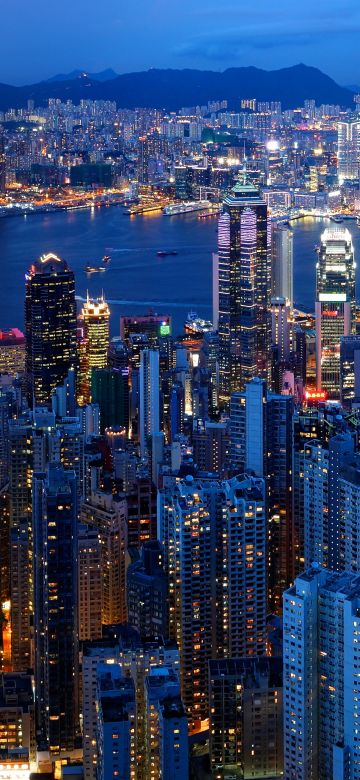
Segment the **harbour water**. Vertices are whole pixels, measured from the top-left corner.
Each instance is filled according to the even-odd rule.
[[[195,309],[201,317],[212,318],[212,255],[217,245],[217,219],[199,220],[196,213],[165,218],[160,214],[132,217],[123,214],[123,207],[73,211],[0,220],[0,266],[1,270],[0,311],[0,328],[23,327],[24,275],[31,262],[44,252],[53,251],[66,259],[76,275],[76,293],[83,298],[88,290],[91,295],[98,295],[103,290],[110,303],[112,314],[111,323],[112,335],[118,335],[120,313],[142,313],[150,308],[161,313],[170,313],[173,317],[174,333],[180,332],[189,309]],[[297,304],[310,311],[314,310],[315,280],[315,247],[325,226],[333,224],[326,220],[308,218],[293,223],[294,237],[294,297]],[[83,271],[86,265],[98,266],[106,253],[112,257],[105,273],[87,274]],[[355,258],[360,259],[360,231],[354,220],[345,223],[354,237]],[[158,250],[177,251],[177,256],[157,257]],[[357,290],[359,298],[360,281],[358,277]]]

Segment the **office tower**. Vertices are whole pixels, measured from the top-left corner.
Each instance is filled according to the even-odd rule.
[[[105,663],[98,666],[98,685],[97,698],[98,716],[97,739],[97,780],[107,780],[111,777],[118,777],[124,780],[136,780],[136,734],[135,730],[136,716],[135,690],[133,680],[122,675],[121,665],[110,665]]]
[[[219,219],[218,273],[219,277],[219,402],[223,406],[229,402],[231,393],[242,390],[248,382],[256,375],[268,380],[269,373],[270,318],[269,311],[271,282],[270,258],[268,244],[267,208],[258,191],[252,184],[238,182],[224,200],[222,214]]]
[[[284,297],[271,297],[271,312],[272,334],[272,343],[277,349],[277,362],[288,361],[290,352],[290,329],[289,325],[290,313],[290,309]]]
[[[218,780],[229,777],[244,778],[278,778],[283,776],[283,697],[282,658],[235,658],[210,661],[210,756],[212,776]]]
[[[32,432],[30,419],[25,417],[11,421],[9,428],[9,439],[10,449],[9,472],[10,530],[11,541],[10,554],[11,635],[12,667],[14,671],[24,671],[32,666],[31,647],[31,631],[30,622],[33,609],[32,576],[32,499],[31,492],[33,459],[32,450]]]
[[[208,661],[214,653],[227,656],[264,654],[265,650],[267,541],[266,518],[263,481],[245,475],[225,482],[195,479],[189,475],[184,479],[168,478],[158,497],[158,532],[164,548],[165,569],[169,582],[169,635],[176,640],[180,650],[182,694],[191,721],[195,724],[208,717]]]
[[[143,458],[146,453],[149,437],[153,434],[158,432],[160,427],[160,405],[159,398],[160,394],[159,383],[159,354],[158,350],[152,349],[143,349],[140,354],[140,400],[139,405],[140,443],[141,454]]]
[[[117,369],[104,368],[102,369],[93,369],[91,381],[91,397],[93,403],[98,404],[100,411],[101,432],[104,433],[106,429],[115,426],[119,426],[124,427],[128,432],[129,426],[129,383],[128,369],[121,370]]]
[[[8,331],[0,331],[0,374],[8,373],[14,375],[18,373],[23,374],[25,371],[25,337],[23,333],[15,327]]]
[[[84,338],[83,329],[78,328],[77,333],[77,372],[76,377],[77,403],[79,407],[82,407],[90,402],[89,370],[88,341]]]
[[[64,382],[55,388],[52,394],[52,410],[56,418],[60,419],[68,417],[75,417],[76,413],[76,379],[75,370],[71,369],[66,377],[65,376]]]
[[[79,641],[101,639],[102,631],[103,605],[102,570],[102,547],[100,534],[97,529],[83,524],[78,524],[78,624]]]
[[[108,357],[109,367],[119,369],[125,369],[129,367],[129,361],[130,357],[129,352],[127,345],[124,340],[118,337],[115,337],[111,339],[109,346],[109,353]]]
[[[32,264],[26,276],[25,324],[26,338],[26,368],[29,384],[29,405],[33,402],[37,405],[48,404],[54,388],[61,384],[67,375],[70,368],[76,367],[76,310],[74,274],[69,268],[66,262],[53,253],[48,253]]]
[[[120,318],[120,338],[128,344],[131,335],[141,334],[147,336],[150,343],[157,343],[159,338],[170,335],[172,327],[172,319],[170,315],[166,314],[161,314],[150,313],[143,315],[122,315]]]
[[[290,228],[281,224],[276,224],[272,226],[272,254],[271,277],[271,290],[272,296],[277,297],[284,298],[291,311],[293,310],[293,233]]]
[[[340,548],[342,532],[342,523],[340,505],[340,485],[339,480],[341,468],[352,461],[354,456],[354,441],[350,432],[345,430],[331,437],[328,443],[315,442],[307,444],[304,460],[304,556],[305,566],[308,567],[314,562],[333,570],[339,570],[343,568],[340,558]]]
[[[282,591],[291,583],[293,576],[293,520],[292,497],[292,428],[293,400],[291,396],[279,395],[267,391],[266,382],[257,378],[248,383],[244,393],[233,393],[230,403],[230,460],[232,468],[240,472],[252,473],[266,481],[267,508],[269,535],[269,606],[276,611],[281,609]]]
[[[167,580],[163,566],[163,551],[160,543],[155,540],[145,542],[141,550],[140,558],[129,566],[127,570],[127,608],[129,624],[135,628],[143,639],[160,635],[166,637],[168,633],[167,622]]]
[[[204,334],[204,337],[200,352],[200,365],[204,364],[210,373],[210,385],[211,410],[216,411],[218,404],[218,383],[219,379],[218,375],[219,371],[218,359],[219,343],[218,334],[210,331]]]
[[[357,734],[358,730],[359,666],[359,652],[358,637],[359,633],[360,579],[357,575],[327,571],[315,566],[297,577],[294,586],[284,593],[283,632],[284,770],[284,777],[299,780],[328,780],[332,778],[347,778],[355,780],[359,775],[360,747]]]
[[[229,444],[229,431],[227,423],[197,420],[195,422],[192,436],[194,461],[200,472],[209,472],[222,478],[226,469]]]
[[[338,123],[338,178],[340,183],[347,179],[358,179],[359,173],[360,147],[360,121],[342,121]]]
[[[108,624],[120,623],[126,621],[126,562],[127,540],[127,507],[125,497],[96,489],[81,505],[80,512],[80,521],[99,533],[101,544],[101,571],[102,577],[101,596],[102,624]]]
[[[360,336],[353,335],[348,337],[343,336],[340,341],[340,398],[342,406],[347,409],[351,409],[351,407],[354,402],[357,404],[360,398]]]
[[[340,394],[340,344],[342,336],[349,336],[354,333],[355,325],[355,273],[354,254],[351,235],[347,229],[341,228],[331,228],[324,231],[321,237],[321,242],[318,252],[316,279],[316,301],[315,305],[316,325],[316,367],[317,389],[326,391],[330,398],[338,398]]]
[[[161,666],[152,668],[146,678],[145,690],[146,724],[146,755],[147,779],[154,780],[161,778],[165,780],[186,780],[189,776],[188,731],[188,723],[180,692],[180,685],[178,675],[171,667]]]
[[[5,152],[4,137],[2,132],[0,132],[0,194],[4,194],[6,189],[6,159]]]
[[[144,135],[144,136],[139,137],[138,144],[137,176],[139,184],[147,184],[149,180],[149,144],[148,137]]]
[[[7,757],[11,758],[11,753],[19,748],[24,750],[30,760],[34,762],[36,755],[35,724],[35,710],[32,679],[30,674],[9,672],[0,674],[0,729],[1,751],[1,760],[7,765]]]
[[[97,299],[92,299],[88,296],[83,306],[80,317],[82,321],[84,339],[86,343],[85,351],[87,371],[85,386],[85,392],[83,392],[83,403],[89,403],[91,399],[91,380],[93,368],[106,368],[108,364],[109,338],[109,329],[110,311],[103,295]]]
[[[51,754],[58,755],[62,750],[73,750],[78,723],[78,679],[77,570],[76,530],[77,516],[77,493],[75,472],[65,471],[62,465],[51,462],[46,473],[35,473],[33,479],[34,610],[35,675],[37,722],[42,739],[46,742]]]
[[[169,422],[168,439],[173,442],[177,436],[184,433],[185,415],[185,391],[182,382],[178,381],[174,381],[171,387],[169,399],[169,405],[168,416]],[[166,409],[164,409],[164,427],[166,427],[166,417],[165,413]],[[162,396],[165,397],[165,392]]]

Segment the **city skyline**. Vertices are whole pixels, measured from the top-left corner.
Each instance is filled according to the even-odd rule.
[[[32,83],[80,68],[95,72],[111,67],[118,73],[145,70],[152,67],[194,68],[220,70],[230,67],[251,65],[268,69],[286,67],[301,62],[321,68],[341,84],[357,84],[357,38],[360,28],[360,11],[355,0],[344,0],[339,17],[336,1],[320,0],[316,7],[308,0],[304,0],[300,21],[296,8],[292,10],[284,0],[279,0],[271,7],[263,0],[252,10],[244,0],[222,6],[200,0],[195,5],[189,0],[171,5],[165,0],[157,0],[150,4],[143,0],[120,9],[114,0],[107,0],[104,6],[79,0],[75,5],[68,0],[64,2],[61,17],[57,16],[43,0],[37,0],[36,9],[22,0],[15,6],[7,5],[2,12],[3,38],[0,59],[0,82],[19,84]],[[333,45],[347,56],[333,57]],[[13,57],[14,39],[17,45],[17,59]]]

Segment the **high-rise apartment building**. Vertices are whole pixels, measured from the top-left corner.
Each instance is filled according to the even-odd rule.
[[[219,403],[223,405],[228,403],[232,392],[243,390],[247,382],[257,375],[268,380],[269,373],[270,318],[269,313],[271,282],[270,257],[268,234],[267,207],[259,192],[252,184],[238,182],[224,199],[223,212],[219,219],[218,259],[219,333]]]
[[[330,398],[340,398],[340,344],[342,336],[349,336],[354,333],[355,325],[355,272],[354,253],[351,235],[347,229],[341,228],[329,228],[322,233],[318,256],[316,278],[316,301],[315,305],[316,325],[316,365],[317,389],[326,391]]]
[[[69,268],[66,262],[50,251],[32,264],[26,276],[25,325],[26,333],[26,368],[29,384],[28,395],[30,404],[49,404],[52,391],[63,382],[70,368],[76,366],[76,310],[74,274]]]
[[[166,666],[152,667],[146,678],[145,691],[146,724],[145,729],[146,758],[147,776],[150,780],[186,780],[189,776],[188,724],[184,706],[182,702],[178,674],[170,667]]]
[[[345,120],[338,123],[338,178],[340,182],[349,179],[357,179],[359,175],[360,153],[360,121],[347,121]]]
[[[216,780],[224,780],[231,777],[244,780],[256,777],[263,778],[279,778],[283,776],[283,703],[282,658],[259,657],[257,658],[233,658],[210,661],[210,756],[212,775]]]
[[[329,778],[355,780],[360,777],[360,742],[358,736],[358,704],[360,693],[359,671],[360,657],[359,639],[360,623],[360,576],[351,574],[327,571],[315,565],[296,578],[294,586],[284,593],[283,628],[284,769],[285,780],[329,780]]]
[[[167,636],[167,627],[168,619],[167,612],[168,608],[167,599],[168,585],[163,566],[163,552],[161,544],[156,540],[144,542],[139,559],[130,565],[127,570],[127,607],[129,624],[136,628],[143,639],[160,635]]]
[[[51,754],[58,755],[61,751],[73,749],[78,725],[78,667],[77,578],[76,574],[77,560],[76,535],[77,513],[77,493],[75,472],[64,469],[62,465],[54,463],[49,465],[47,472],[33,474],[33,514],[34,576],[35,675],[37,719],[40,736],[47,744]]]
[[[118,777],[125,780],[136,780],[136,731],[135,727],[136,719],[135,687],[132,679],[123,675],[121,666],[117,664],[110,665],[106,663],[98,665],[97,674],[97,712],[98,716],[97,735],[97,780],[106,780]]]

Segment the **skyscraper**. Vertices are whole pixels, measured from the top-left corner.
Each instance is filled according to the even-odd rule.
[[[83,403],[89,403],[91,398],[91,381],[93,368],[106,368],[108,364],[109,338],[109,327],[110,311],[103,295],[97,299],[92,299],[88,296],[83,306],[81,313],[81,318],[83,325],[83,334],[86,345],[84,351],[84,359],[86,362],[86,372],[81,372],[87,376],[82,389]]]
[[[355,272],[354,253],[351,234],[344,228],[329,228],[322,233],[316,269],[316,301],[315,305],[316,325],[316,360],[317,388],[325,390],[331,398],[338,398],[340,394],[340,342],[342,337],[354,333],[355,323]]]
[[[146,452],[149,437],[153,434],[158,432],[160,427],[160,396],[159,373],[159,351],[155,349],[143,349],[140,354],[140,407],[139,411],[140,425],[140,446],[142,457]]]
[[[347,179],[357,179],[359,175],[360,151],[360,121],[344,121],[338,122],[338,178],[341,183]]]
[[[267,207],[259,192],[252,184],[238,182],[224,199],[223,212],[219,219],[218,265],[219,282],[218,286],[219,304],[219,401],[221,405],[227,404],[232,392],[242,390],[247,382],[257,375],[267,380],[269,373],[270,320],[269,311],[271,282],[270,259],[268,239]]]
[[[293,233],[291,229],[281,224],[276,224],[272,226],[272,270],[271,268],[272,277],[271,286],[272,296],[285,298],[287,305],[293,310]]]
[[[30,404],[34,401],[36,405],[48,404],[53,389],[63,382],[70,368],[76,367],[76,311],[74,274],[69,268],[66,262],[52,252],[41,256],[39,260],[31,265],[26,277],[25,321],[26,329],[26,368],[29,385],[28,393]]]
[[[47,742],[51,754],[58,755],[61,751],[73,749],[78,722],[78,649],[77,604],[77,553],[76,546],[77,492],[75,471],[65,471],[61,464],[51,463],[46,473],[34,473],[33,482],[34,583],[35,645],[35,673],[37,722],[41,737]]]

